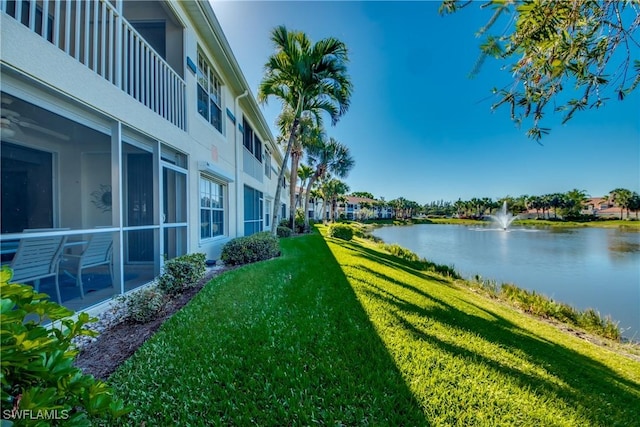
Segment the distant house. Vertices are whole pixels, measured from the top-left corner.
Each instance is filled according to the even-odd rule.
[[[582,213],[586,215],[594,215],[597,217],[619,217],[620,213],[620,208],[611,202],[609,198],[598,197],[594,197],[587,200],[583,205],[583,209]]]
[[[345,219],[354,220],[363,220],[376,218],[379,219],[385,219],[392,218],[393,214],[392,208],[384,203],[374,199],[364,197],[346,196],[345,201],[338,204],[337,213],[338,218],[344,217]]]
[[[224,244],[234,237],[252,234],[270,228],[274,204],[285,217],[288,207],[286,187],[280,200],[274,199],[282,156],[208,1],[148,1],[92,0],[83,1],[0,1],[1,143],[1,237],[3,261],[9,262],[18,250],[18,242],[62,235],[66,241],[65,254],[80,254],[94,235],[109,235],[111,243],[110,263],[114,273],[111,280],[107,269],[86,272],[83,301],[74,282],[64,283],[65,277],[75,275],[64,267],[64,254],[60,265],[62,303],[75,309],[89,306],[149,282],[160,273],[166,260],[191,252],[204,252],[208,259],[217,259]],[[40,290],[54,295],[52,279],[41,279]]]

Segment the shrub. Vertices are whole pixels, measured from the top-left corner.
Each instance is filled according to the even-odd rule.
[[[268,259],[279,256],[280,252],[278,239],[269,232],[260,232],[253,235],[235,238],[228,242],[223,248],[221,258],[224,263],[230,265],[241,265]]]
[[[278,226],[277,229],[277,236],[282,238],[283,237],[290,237],[292,233],[292,229],[288,227],[284,226]]]
[[[290,223],[288,219],[286,218],[282,218],[284,219],[281,219],[278,225],[280,226],[289,227],[290,227]]]
[[[454,267],[435,263],[419,257],[418,255],[408,249],[396,244],[384,244],[381,246],[391,254],[411,263],[414,268],[424,271],[430,271],[449,278],[458,279],[462,277],[456,272]]]
[[[121,297],[126,309],[126,319],[140,323],[146,323],[158,317],[165,305],[167,298],[166,294],[160,289],[158,285],[151,285]]]
[[[198,283],[199,280],[203,278],[206,270],[206,256],[202,253],[193,253],[174,258],[166,262],[164,266],[164,273],[159,277],[158,285],[161,290],[168,295],[176,295],[184,291],[185,289]]]
[[[334,223],[329,226],[328,231],[328,235],[331,237],[337,238],[348,241],[352,240],[353,236],[353,228],[346,224]]]
[[[305,228],[305,222],[304,213],[302,209],[298,208],[296,211],[294,222],[296,233],[303,233],[306,231]]]
[[[508,300],[513,302],[517,306],[530,313],[547,318],[553,318],[582,328],[593,333],[615,340],[620,340],[621,334],[618,324],[608,317],[603,319],[594,309],[588,309],[582,312],[566,304],[557,302],[545,296],[532,291],[525,290],[509,284],[503,284],[501,290],[502,295]]]
[[[1,382],[1,402],[2,418],[12,419],[14,426],[37,425],[62,425],[91,426],[90,417],[116,418],[129,411],[120,400],[114,399],[110,388],[103,382],[95,380],[93,376],[83,374],[79,368],[73,366],[73,360],[77,353],[72,344],[72,339],[81,335],[94,336],[94,332],[83,329],[83,325],[95,321],[85,313],[79,314],[77,320],[69,319],[73,312],[58,304],[47,300],[48,295],[34,292],[33,287],[20,284],[8,284],[12,274],[8,268],[3,268],[0,274],[1,303],[0,308],[2,377]],[[55,322],[60,321],[60,328],[46,328],[41,324],[45,318]],[[46,421],[40,414],[48,415]]]
[[[391,254],[398,257],[411,262],[416,262],[420,260],[419,256],[413,252],[397,244],[392,244],[390,245],[386,244],[382,246],[386,250]]]

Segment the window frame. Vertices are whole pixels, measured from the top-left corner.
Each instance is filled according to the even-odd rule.
[[[224,84],[212,65],[211,61],[207,57],[200,49],[198,49],[197,56],[196,87],[196,107],[198,114],[217,130],[223,134],[223,98],[222,100]],[[206,98],[206,105],[201,109],[200,103],[201,101],[201,90]],[[217,109],[216,118],[212,113],[214,104]]]
[[[264,172],[266,177],[270,179],[271,179],[271,154],[269,149],[265,147],[264,158]]]
[[[259,163],[263,164],[263,150],[264,144],[246,118],[247,117],[243,117],[243,145],[253,156]]]
[[[228,187],[227,183],[214,178],[207,174],[201,173],[199,176],[199,184],[198,191],[200,227],[199,238],[200,242],[205,242],[220,238],[228,237],[228,204],[227,199],[228,191]],[[220,227],[221,231],[216,233],[213,226],[218,224],[214,219],[214,213],[221,213],[222,222]],[[207,227],[210,230],[207,235],[203,235],[204,228],[203,213],[205,212],[209,213]],[[216,198],[220,206],[214,206],[213,190],[214,186],[220,191]],[[206,207],[203,201],[203,195],[209,196],[210,205]],[[208,191],[203,192],[203,182],[208,185]]]

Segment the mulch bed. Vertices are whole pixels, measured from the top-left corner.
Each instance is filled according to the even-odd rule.
[[[145,342],[149,338],[155,333],[164,322],[184,306],[216,275],[229,269],[226,268],[208,272],[195,286],[189,288],[183,293],[168,303],[159,317],[147,323],[137,323],[128,321],[120,323],[108,329],[100,334],[97,340],[86,345],[75,358],[74,365],[82,369],[85,374],[93,375],[97,379],[105,380]]]

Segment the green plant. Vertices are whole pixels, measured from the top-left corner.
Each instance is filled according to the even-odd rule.
[[[175,258],[167,261],[164,266],[164,273],[159,277],[158,285],[161,290],[168,295],[176,295],[182,292],[187,288],[196,284],[199,280],[203,278],[206,270],[206,257],[204,253],[192,253]]]
[[[122,401],[114,399],[110,387],[88,375],[83,375],[81,370],[73,366],[73,361],[78,351],[72,346],[72,339],[80,335],[94,335],[92,331],[82,328],[85,324],[95,321],[85,313],[79,314],[77,320],[71,319],[72,311],[48,300],[46,294],[34,292],[33,287],[20,284],[8,284],[13,272],[4,267],[0,272],[1,303],[0,307],[1,343],[1,396],[2,418],[12,420],[14,426],[49,425],[91,426],[91,417],[116,418],[128,412]],[[47,319],[60,324],[46,329],[41,323]]]
[[[304,213],[302,209],[298,208],[296,211],[294,222],[296,232],[299,233],[304,233],[305,231],[305,222]]]
[[[140,323],[146,323],[156,318],[164,307],[167,299],[167,295],[163,291],[158,285],[151,285],[121,297],[122,302],[126,305],[126,319]]]
[[[278,226],[290,227],[289,226],[290,224],[288,219],[283,219],[279,222]]]
[[[415,269],[426,271],[430,271],[449,278],[458,279],[462,277],[455,271],[454,267],[435,263],[419,257],[417,254],[397,244],[381,244],[382,248],[391,254],[411,263]]]
[[[338,223],[332,223],[328,228],[327,234],[331,237],[337,238],[348,241],[352,240],[354,234],[353,229],[350,225],[346,224]]]
[[[291,228],[284,226],[278,226],[277,229],[277,236],[280,237],[290,237],[292,233],[292,232]]]
[[[413,252],[399,245],[395,244],[384,244],[383,249],[387,250],[391,254],[395,256],[399,257],[407,261],[416,262],[420,260],[419,256]]]
[[[566,304],[557,302],[541,294],[523,289],[511,284],[503,284],[500,290],[501,296],[527,312],[545,318],[553,318],[566,323],[583,328],[588,331],[610,339],[617,340],[621,340],[621,333],[617,323],[608,317],[602,318],[599,313],[592,309],[588,309],[584,311],[580,311]]]
[[[280,252],[278,238],[267,232],[260,232],[253,235],[235,238],[228,242],[223,248],[221,258],[224,263],[230,265],[241,265],[268,259],[279,256]]]

